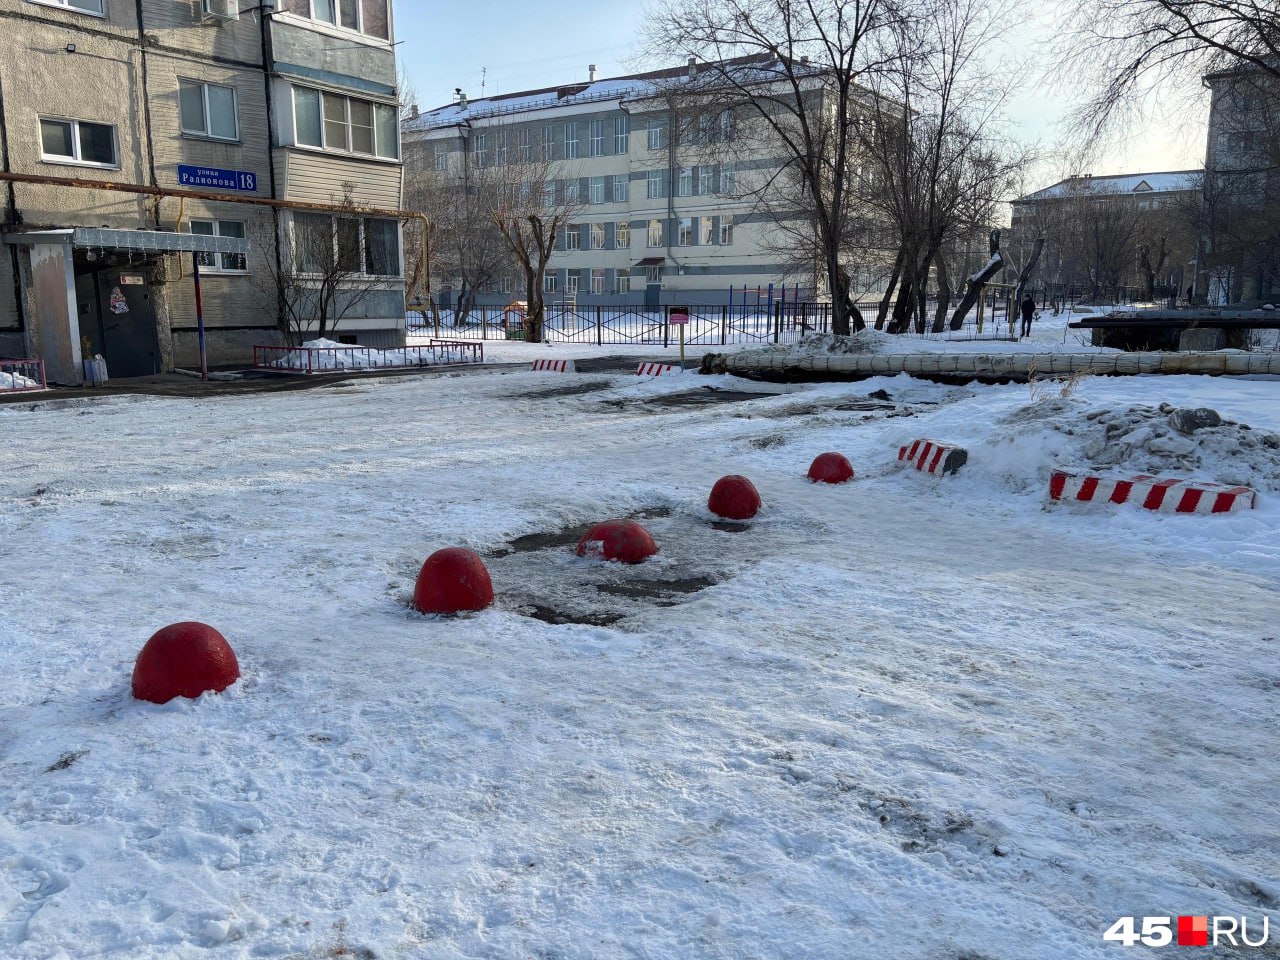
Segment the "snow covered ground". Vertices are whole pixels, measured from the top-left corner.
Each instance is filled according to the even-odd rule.
[[[356,382],[332,389],[202,400],[118,397],[0,409],[0,930],[3,958],[891,958],[895,960],[1067,960],[1134,955],[1101,936],[1120,915],[1235,914],[1278,921],[1280,885],[1275,799],[1280,776],[1280,490],[1264,436],[1280,431],[1277,381],[1158,376],[1085,381],[1072,397],[1031,400],[1026,385],[947,387],[900,378],[786,389],[718,378],[502,373]],[[1045,508],[1049,469],[1104,456],[1113,470],[1152,456],[1177,456],[1209,480],[1227,462],[1259,478],[1260,509],[1218,518],[1156,515],[1133,508]],[[187,618],[215,624],[235,646],[244,676],[225,693],[156,707],[129,698],[132,660],[154,629]],[[496,608],[458,620],[424,618],[407,607],[418,565],[435,548],[467,544],[487,555],[499,596]],[[641,513],[663,552],[635,569],[572,557],[580,524]],[[1238,423],[1193,454],[1152,450],[1164,404],[1211,407]],[[704,500],[716,477],[739,471],[756,481],[767,509],[745,532],[711,527]],[[968,444],[972,460],[957,477],[930,479],[895,467],[896,445],[920,436]],[[860,475],[847,487],[814,487],[803,478],[811,457],[830,448],[847,453]],[[743,403],[663,406],[663,396],[712,386],[777,394]]]

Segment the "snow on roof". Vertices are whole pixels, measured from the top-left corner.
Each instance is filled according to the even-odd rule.
[[[1067,196],[1086,194],[1130,194],[1163,193],[1198,189],[1198,177],[1203,174],[1203,170],[1185,170],[1183,171],[1140,173],[1106,176],[1093,176],[1071,177],[1014,201],[1018,203],[1062,198]]]
[[[405,132],[418,132],[496,116],[528,112],[544,108],[612,100],[634,100],[652,96],[673,82],[688,83],[688,65],[607,79],[576,82],[534,90],[494,96],[441,106],[403,122],[402,127]],[[780,77],[779,62],[757,55],[723,62],[739,68],[735,80],[742,82],[762,82]],[[719,71],[703,69],[696,75],[712,83]]]

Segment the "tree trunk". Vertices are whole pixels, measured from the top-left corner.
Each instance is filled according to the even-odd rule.
[[[894,265],[885,291],[881,299],[875,325],[875,329],[879,330],[883,329],[893,298],[893,295],[899,281],[904,255],[904,250],[900,247],[895,259]]]
[[[1045,243],[1045,238],[1037,238],[1033,246],[1033,252],[1020,274],[1015,288],[1014,303],[1020,306],[1026,287],[1038,264],[1044,251]]]
[[[997,252],[979,274],[969,279],[965,294],[952,317],[949,328],[954,331],[962,328],[966,316],[977,302],[982,290],[987,282],[998,273],[1004,266],[1003,259]]]
[[[888,330],[890,334],[898,334],[904,332],[907,328],[914,300],[914,282],[916,278],[913,270],[902,269],[901,281]]]
[[[938,289],[938,305],[936,310],[931,332],[936,333],[942,333],[945,329],[947,311],[950,305],[951,295],[951,290],[945,257],[939,256],[936,262],[936,266]]]

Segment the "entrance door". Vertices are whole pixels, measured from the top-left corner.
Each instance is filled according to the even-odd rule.
[[[140,270],[117,266],[96,272],[97,306],[102,342],[102,351],[107,363],[108,375],[113,378],[145,376],[160,372],[160,363],[151,290],[145,273]]]
[[[646,284],[645,293],[645,308],[647,312],[653,312],[658,310],[660,306],[660,300],[661,282],[655,283],[651,282]]]

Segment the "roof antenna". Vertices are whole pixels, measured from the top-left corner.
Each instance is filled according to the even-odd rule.
[[[481,84],[482,98],[483,100],[485,93],[487,71],[487,67],[482,67],[482,80]]]

